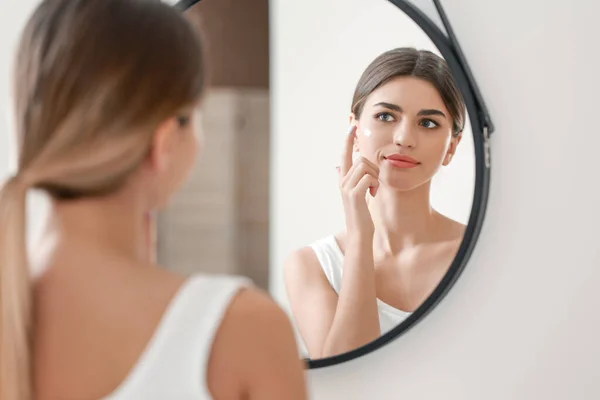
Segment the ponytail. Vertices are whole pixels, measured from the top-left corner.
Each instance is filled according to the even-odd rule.
[[[42,189],[57,200],[83,196],[90,197],[112,193],[125,184],[128,178],[147,156],[157,126],[200,100],[205,86],[202,46],[188,21],[170,6],[159,1],[115,0],[40,1],[21,34],[13,72],[14,117],[19,173],[0,188],[0,400],[32,400],[35,390],[32,375],[33,300],[26,250],[26,195],[29,188]],[[34,170],[34,177],[25,175]]]
[[[32,399],[31,366],[31,327],[32,323],[31,308],[32,299],[29,270],[26,249],[26,196],[29,185],[18,175],[8,180],[0,190],[0,400],[28,400]]]

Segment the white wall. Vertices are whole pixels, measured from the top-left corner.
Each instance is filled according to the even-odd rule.
[[[343,211],[340,199],[335,168],[340,162],[341,147],[347,130],[351,101],[355,87],[365,68],[381,53],[396,47],[411,46],[441,54],[424,32],[408,17],[387,1],[354,1],[334,12],[343,3],[327,0],[317,9],[314,2],[302,3],[273,1],[271,13],[272,35],[271,40],[272,140],[271,187],[272,205],[270,291],[280,304],[290,310],[283,283],[282,268],[284,258],[293,250],[307,245],[318,238],[340,231],[344,226]],[[466,224],[471,211],[474,183],[474,153],[471,129],[468,122],[462,140],[450,166],[440,168],[432,183],[431,200],[433,207],[449,217]],[[311,19],[311,29],[307,29],[306,22]]]
[[[38,0],[6,0],[0,3],[0,185],[8,178],[9,174],[14,172],[16,167],[16,161],[14,149],[15,144],[12,135],[12,109],[10,105],[10,95],[12,91],[12,82],[13,58],[18,42],[19,36],[29,15],[37,4]],[[30,244],[39,235],[42,220],[47,210],[45,199],[33,192],[29,197],[28,234]]]
[[[15,170],[15,161],[13,149],[14,143],[13,138],[7,134],[12,128],[12,118],[10,106],[10,96],[12,91],[11,80],[13,61],[13,56],[16,49],[19,34],[28,15],[33,6],[38,1],[34,0],[27,0],[23,1],[15,1],[10,6],[6,3],[0,4],[0,25],[1,29],[0,40],[0,134],[0,181],[6,179],[9,173]]]
[[[600,253],[597,242],[600,219],[597,158],[600,134],[595,118],[600,90],[600,64],[596,50],[600,27],[596,20],[600,6],[593,1],[447,0],[443,2],[490,107],[497,129],[492,141],[493,167],[489,208],[481,238],[467,268],[449,295],[425,320],[400,339],[366,357],[335,367],[309,372],[314,399],[332,400],[339,399],[552,400],[600,398],[600,315],[599,311]],[[279,184],[291,190],[312,185],[317,192],[333,196],[333,186],[301,171],[306,164],[309,171],[331,171],[331,185],[334,180],[333,161],[325,162],[332,149],[309,142],[317,130],[324,135],[342,135],[346,120],[334,120],[349,104],[324,104],[329,95],[349,98],[351,87],[344,81],[359,69],[366,48],[377,54],[390,33],[387,24],[377,24],[380,41],[363,41],[360,36],[372,37],[373,21],[388,21],[393,10],[382,12],[384,0],[272,0],[274,109],[272,221],[272,258],[276,264],[284,257],[283,250],[312,237],[316,228],[338,224],[338,212],[329,208],[310,221],[297,215],[301,206],[316,209],[324,202],[321,197],[303,198],[303,205],[288,201],[293,194],[280,193]],[[299,110],[281,107],[306,94],[298,82],[311,83],[323,73],[330,82]],[[318,61],[333,54],[348,63],[344,70],[333,71]],[[291,169],[287,158],[302,163]],[[356,52],[347,45],[350,40],[356,40]]]

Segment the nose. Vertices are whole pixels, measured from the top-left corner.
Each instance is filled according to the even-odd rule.
[[[417,141],[416,132],[410,127],[406,123],[402,123],[394,133],[394,144],[403,147],[409,148],[413,148],[417,146]]]

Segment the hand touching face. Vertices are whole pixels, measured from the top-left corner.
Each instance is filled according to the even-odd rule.
[[[453,135],[452,129],[453,121],[442,99],[434,86],[427,81],[412,77],[402,76],[391,80],[374,91],[366,100],[360,117],[351,116],[351,123],[358,125],[355,149],[362,156],[380,167],[380,181],[399,190],[410,190],[430,181],[441,166],[449,164],[460,140],[460,135]]]

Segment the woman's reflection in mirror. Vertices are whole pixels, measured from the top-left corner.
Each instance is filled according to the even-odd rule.
[[[285,268],[285,284],[294,319],[310,358],[316,359],[345,353],[371,342],[400,323],[430,295],[447,271],[463,238],[465,226],[436,211],[430,203],[431,180],[440,169],[449,165],[461,140],[466,114],[464,100],[444,59],[431,52],[412,48],[398,48],[383,53],[372,62],[361,76],[354,93],[350,116],[350,128],[342,144],[342,155],[338,171],[346,224],[345,231],[332,234],[294,252],[287,258]]]

